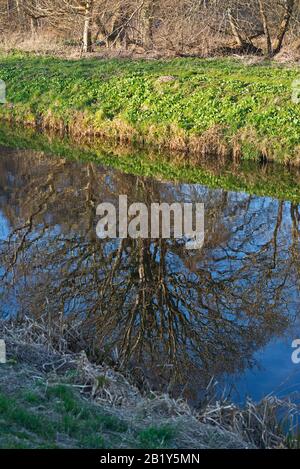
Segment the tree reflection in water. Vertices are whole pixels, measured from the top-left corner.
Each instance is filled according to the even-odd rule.
[[[30,315],[38,317],[46,312],[54,317],[62,312],[71,319],[75,316],[84,317],[83,338],[101,356],[117,358],[120,367],[141,368],[153,386],[178,392],[184,390],[187,397],[195,398],[198,388],[204,388],[212,376],[218,377],[226,373],[237,373],[253,365],[254,352],[275,337],[283,334],[295,317],[299,306],[299,253],[300,211],[297,205],[272,199],[209,189],[199,186],[165,184],[104,169],[93,163],[79,163],[47,157],[42,154],[5,150],[0,157],[1,269],[1,309],[4,314]],[[192,201],[205,203],[206,223],[205,249],[190,252],[177,240],[99,240],[96,236],[96,206],[103,201],[117,203],[120,194],[127,194],[130,202]]]

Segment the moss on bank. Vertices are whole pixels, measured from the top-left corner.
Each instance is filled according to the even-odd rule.
[[[70,61],[47,57],[14,54],[0,57],[0,78],[6,81],[8,104],[0,106],[0,116],[42,128],[60,128],[74,135],[103,135],[126,141],[142,142],[175,150],[184,150],[196,154],[218,153],[223,156],[229,155],[246,160],[268,159],[295,164],[300,164],[300,105],[292,102],[292,83],[299,75],[299,69],[283,67],[269,63],[248,66],[231,59],[214,60],[196,59],[180,59],[168,61],[88,60]]]

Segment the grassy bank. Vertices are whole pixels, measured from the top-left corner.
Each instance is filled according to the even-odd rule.
[[[85,352],[74,353],[69,346],[68,335],[59,336],[55,323],[49,327],[48,319],[36,321],[26,317],[21,321],[0,321],[0,335],[6,342],[8,364],[0,365],[0,448],[143,448],[147,449],[172,448],[204,449],[251,448],[299,448],[298,432],[294,426],[300,412],[296,405],[268,396],[257,404],[248,399],[244,407],[239,407],[227,400],[206,399],[201,408],[193,409],[183,400],[176,400],[168,395],[155,393],[136,386],[128,371],[124,373],[103,364],[96,364],[89,361]],[[81,328],[80,322],[75,322],[62,330],[70,332],[69,339],[74,340],[74,333]]]
[[[83,448],[91,449],[128,448],[160,449],[167,448],[253,448],[253,444],[243,441],[242,436],[215,426],[201,423],[186,403],[174,400],[166,395],[155,395],[143,396],[135,386],[119,373],[107,367],[92,365],[84,354],[58,353],[44,346],[24,343],[19,339],[15,342],[4,331],[8,353],[8,363],[0,366],[0,449]]]
[[[10,126],[2,122],[0,128],[0,145],[7,147],[40,151],[55,157],[73,159],[80,161],[93,161],[103,165],[115,168],[125,173],[167,181],[201,184],[214,189],[221,188],[230,191],[244,192],[261,196],[267,196],[296,203],[300,203],[300,171],[298,167],[292,169],[278,163],[261,165],[254,161],[242,161],[238,164],[233,164],[229,161],[203,158],[200,165],[195,166],[188,156],[175,153],[160,152],[143,149],[134,149],[130,146],[122,145],[113,145],[109,142],[80,139],[79,142],[66,137],[63,138],[43,132],[39,133],[32,129],[24,128],[20,126]]]
[[[255,160],[263,158],[294,164],[300,164],[300,106],[292,102],[292,83],[299,75],[299,70],[266,63],[248,66],[232,59],[213,60],[195,59],[182,59],[167,61],[87,60],[70,61],[46,57],[38,57],[16,54],[0,57],[0,76],[7,84],[7,105],[0,105],[0,117],[25,123],[42,128],[60,129],[74,135],[101,135],[124,141],[144,143],[180,151],[187,151],[195,155],[193,163],[197,164],[197,155],[217,154],[223,157],[230,156],[236,159]]]
[[[35,367],[18,363],[4,365],[0,365],[0,449],[8,449],[77,448],[99,449],[120,448],[155,448],[176,447],[176,441],[180,432],[176,425],[171,423],[147,425],[146,421],[141,424],[131,422],[119,412],[111,411],[80,393],[76,387],[76,377],[81,373],[72,372],[59,376],[52,375],[39,372]],[[34,377],[37,373],[39,378]]]

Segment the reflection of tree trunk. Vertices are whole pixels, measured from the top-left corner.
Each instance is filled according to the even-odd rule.
[[[278,210],[278,214],[276,223],[274,231],[273,240],[274,249],[273,262],[273,269],[276,269],[277,265],[276,260],[277,262],[278,248],[278,236],[279,232],[283,219],[283,212],[284,206],[283,202],[280,202]]]
[[[292,203],[290,209],[292,225],[291,232],[292,230],[292,242],[291,251],[294,261],[296,267],[299,274],[299,279],[300,277],[300,270],[299,266],[300,252],[299,248],[300,242],[300,205]]]
[[[85,6],[84,24],[83,39],[83,52],[88,53],[88,52],[92,52],[92,33],[91,29],[92,23],[93,1],[94,0],[87,0]]]
[[[94,163],[88,163],[86,167],[87,172],[86,177],[87,175],[87,186],[85,187],[86,193],[86,215],[88,223],[87,226],[87,234],[91,243],[96,242],[96,232],[94,229],[94,223],[95,207],[96,203],[94,195],[94,189],[96,184],[96,180],[94,167]]]
[[[275,54],[279,53],[282,47],[285,36],[288,30],[295,4],[295,0],[286,0],[285,5],[285,11],[280,25],[279,28],[278,34],[274,44],[274,54]]]

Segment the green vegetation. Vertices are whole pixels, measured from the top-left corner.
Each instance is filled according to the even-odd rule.
[[[124,447],[133,448],[141,447],[146,448],[157,448],[172,447],[173,441],[176,436],[176,430],[169,426],[147,428],[140,430],[130,427],[128,423],[102,409],[101,406],[96,405],[80,396],[69,383],[49,384],[45,381],[40,381],[36,384],[32,384],[24,389],[18,385],[14,391],[6,392],[4,388],[0,389],[0,448],[113,448],[122,446],[120,441],[124,442]]]
[[[143,176],[154,177],[159,179],[202,184],[212,188],[222,188],[228,190],[252,193],[257,195],[274,197],[283,200],[289,200],[295,203],[300,203],[300,171],[296,168],[291,169],[275,163],[262,166],[252,161],[243,161],[238,165],[233,165],[229,162],[203,161],[201,165],[196,166],[184,158],[171,154],[136,150],[126,147],[114,147],[109,144],[90,142],[77,144],[66,138],[57,138],[38,133],[30,129],[16,128],[1,124],[0,131],[0,145],[17,148],[41,151],[63,158],[95,161],[107,166],[113,167],[127,173]]]
[[[71,446],[83,448],[103,448],[110,447],[112,440],[112,435],[117,436],[127,431],[127,426],[117,419],[93,408],[77,396],[70,387],[63,385],[59,385],[48,388],[31,390],[24,394],[18,393],[12,397],[0,392],[0,448],[27,448],[31,447],[38,448],[51,448],[63,446]]]
[[[288,401],[278,399],[274,396],[268,396],[256,404],[249,399],[242,408],[227,400],[213,396],[196,411],[181,399],[177,400],[167,394],[140,392],[133,382],[115,370],[90,362],[85,354],[59,353],[47,348],[42,334],[43,345],[38,345],[43,324],[38,320],[39,328],[28,327],[26,322],[0,322],[0,335],[6,340],[9,363],[0,365],[0,448],[93,448],[194,449],[205,449],[282,448],[299,446],[298,434],[293,426],[299,415],[298,406]]]
[[[299,70],[268,63],[248,66],[232,59],[178,59],[169,61],[91,60],[70,61],[47,57],[16,54],[0,57],[0,78],[6,81],[8,104],[0,106],[0,117],[11,119],[44,128],[66,129],[73,135],[96,134],[134,142],[143,142],[178,150],[188,150],[193,153],[205,153],[232,154],[246,160],[256,160],[262,157],[282,162],[300,164],[300,105],[292,103],[292,82],[299,77]]]
[[[140,446],[147,449],[168,448],[173,439],[176,433],[173,427],[168,426],[164,426],[159,428],[151,427],[139,433]]]

